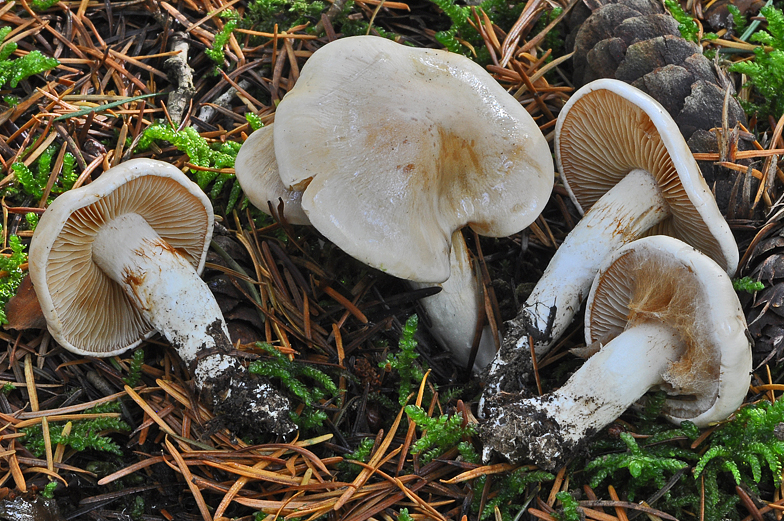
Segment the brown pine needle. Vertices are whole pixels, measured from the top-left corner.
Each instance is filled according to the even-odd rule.
[[[449,484],[455,484],[475,479],[484,475],[489,475],[501,473],[511,472],[520,467],[520,465],[507,463],[497,464],[484,466],[462,473],[448,480],[441,480],[442,483]]]
[[[378,448],[369,461],[368,466],[372,469],[378,466],[392,441],[396,433],[403,415],[405,407],[401,407],[399,412],[388,433]],[[333,507],[335,511],[339,510],[367,480],[371,476],[373,472],[367,468],[364,468],[350,485]]]
[[[212,521],[212,517],[201,493],[201,492],[194,482],[193,477],[187,465],[180,454],[171,442],[167,439],[165,439],[165,444],[169,452],[173,457],[179,468],[195,500],[204,520],[205,521]]]

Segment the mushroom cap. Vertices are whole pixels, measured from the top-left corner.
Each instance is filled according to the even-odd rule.
[[[78,354],[103,357],[115,355],[133,347],[155,332],[120,286],[101,271],[92,259],[92,243],[102,225],[123,214],[134,213],[141,215],[170,246],[192,264],[198,274],[203,269],[212,233],[214,216],[211,203],[201,189],[176,167],[164,162],[148,159],[133,159],[107,170],[95,182],[60,195],[44,212],[34,233],[29,251],[29,272],[51,335],[65,348]]]
[[[542,212],[552,190],[554,170],[548,144],[530,114],[480,66],[463,56],[440,50],[407,47],[379,37],[360,36],[339,39],[316,51],[303,68],[295,87],[283,98],[276,112],[274,143],[282,184],[303,191],[302,206],[313,225],[326,237],[355,258],[398,277],[421,282],[442,282],[449,277],[449,252],[452,233],[466,224],[482,235],[507,236],[528,226]]]
[[[278,200],[282,199],[284,203],[284,216],[290,224],[306,225],[311,223],[302,209],[301,204],[302,192],[286,188],[280,179],[273,143],[273,125],[269,124],[252,133],[241,146],[235,161],[235,175],[245,194],[253,205],[269,215],[269,201],[274,208],[278,208]]]
[[[559,172],[572,200],[581,212],[586,211],[632,169],[644,169],[656,179],[671,210],[671,216],[649,230],[648,235],[667,235],[681,239],[709,256],[731,275],[735,272],[738,262],[738,249],[729,227],[721,214],[693,156],[674,121],[657,101],[638,89],[618,80],[602,79],[590,83],[575,92],[559,114],[555,132],[555,154]]]
[[[688,419],[700,427],[725,419],[741,405],[748,389],[752,367],[751,346],[746,334],[746,321],[730,278],[717,264],[697,250],[679,240],[665,236],[651,236],[628,244],[615,252],[608,258],[595,279],[589,294],[585,314],[586,344],[608,342],[636,323],[655,321],[676,329],[685,346],[684,354],[665,372],[663,388],[669,393],[662,412],[667,418],[677,423]]]

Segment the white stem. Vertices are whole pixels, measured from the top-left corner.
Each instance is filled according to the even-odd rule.
[[[102,271],[122,287],[144,316],[177,350],[185,364],[191,364],[204,349],[231,347],[228,331],[220,309],[211,292],[190,263],[159,236],[143,217],[133,212],[120,216],[105,224],[98,233],[93,246],[93,258]]]
[[[232,344],[221,310],[209,289],[189,262],[156,233],[143,217],[133,212],[119,216],[102,226],[93,244],[93,259],[105,274],[120,285],[153,327],[166,337],[186,364],[191,366],[196,386],[215,405],[215,411],[242,428],[257,428],[283,435],[297,429],[289,418],[290,402],[265,379],[252,378],[238,359],[230,354]]]
[[[408,281],[413,288],[420,288],[438,286],[443,289],[437,294],[421,299],[420,303],[428,315],[431,325],[429,331],[440,344],[451,352],[456,364],[463,368],[467,367],[479,318],[483,315],[484,301],[470,256],[461,231],[457,230],[452,236],[452,248],[450,254],[450,277],[442,283],[427,283]],[[483,328],[473,368],[473,372],[479,372],[492,361],[496,351],[496,344],[490,326]]]
[[[674,329],[660,323],[644,323],[627,330],[604,346],[583,364],[561,388],[551,394],[547,407],[552,418],[558,421],[565,439],[576,443],[584,438],[589,431],[600,429],[612,422],[650,389],[665,382],[662,377],[671,363],[679,359],[683,352],[685,345]]]
[[[645,170],[633,170],[594,204],[564,240],[521,310],[516,320],[522,320],[534,337],[537,354],[542,356],[563,333],[580,307],[604,258],[620,247],[639,238],[646,231],[669,216],[670,210],[655,179]],[[527,348],[527,338],[520,338],[517,346]]]
[[[665,382],[662,377],[672,363],[682,355],[685,346],[675,329],[661,323],[642,323],[623,332],[585,362],[560,389],[547,395],[526,399],[493,409],[482,434],[485,444],[485,459],[494,450],[514,462],[528,457],[544,469],[556,469],[586,438],[616,419],[631,405],[652,388]]]

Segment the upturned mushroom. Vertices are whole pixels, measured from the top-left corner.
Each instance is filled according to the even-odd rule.
[[[302,192],[301,206],[311,223],[333,243],[360,261],[395,276],[415,282],[431,284],[444,283],[459,265],[471,271],[456,278],[465,281],[473,271],[470,263],[449,264],[454,233],[467,224],[481,235],[504,237],[524,229],[540,214],[552,190],[553,168],[548,144],[528,112],[481,67],[465,57],[439,50],[406,47],[382,38],[366,36],[339,39],[316,51],[303,68],[297,83],[278,105],[274,126],[274,147],[266,147],[267,153],[274,155],[285,200],[290,191]],[[262,137],[239,150],[236,173],[243,188],[257,174],[241,165],[270,164],[253,145],[262,142]],[[453,352],[462,353],[473,340],[474,321],[448,325],[460,329],[461,346],[446,345]],[[436,303],[440,294],[428,299],[431,309],[450,307]],[[265,210],[269,195],[253,203]],[[477,299],[477,294],[464,298],[466,302]]]
[[[134,347],[157,331],[167,338],[193,374],[197,388],[232,422],[283,434],[293,431],[294,426],[288,418],[289,404],[266,380],[252,377],[232,353],[233,347],[220,308],[206,285],[199,276],[204,266],[212,232],[214,218],[211,203],[204,193],[177,168],[161,161],[135,158],[108,170],[92,183],[61,195],[44,212],[32,238],[29,257],[29,272],[50,332],[57,342],[70,351],[83,355],[103,357],[116,355]]]
[[[585,332],[586,344],[601,347],[561,388],[547,395],[504,403],[503,397],[494,397],[489,404],[489,420],[481,429],[486,459],[494,451],[513,461],[529,458],[541,467],[550,470],[557,468],[591,435],[614,420],[650,390],[665,390],[668,396],[663,406],[663,416],[677,424],[688,419],[700,428],[725,419],[742,403],[749,386],[752,360],[745,318],[729,277],[713,260],[679,240],[664,236],[653,236],[630,243],[612,254],[593,281],[586,307]]]
[[[584,215],[560,246],[516,318],[507,323],[507,332],[501,348],[489,368],[484,397],[503,391],[519,391],[519,382],[531,376],[529,337],[533,339],[537,357],[545,354],[566,329],[586,296],[592,280],[604,258],[619,247],[645,235],[662,234],[679,238],[708,255],[731,275],[738,264],[738,250],[735,240],[674,121],[660,104],[639,89],[618,80],[602,79],[590,83],[575,92],[559,114],[555,131],[555,156],[562,181],[576,207]]]

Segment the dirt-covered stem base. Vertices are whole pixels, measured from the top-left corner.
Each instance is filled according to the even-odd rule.
[[[648,322],[633,327],[612,340],[593,356],[558,390],[543,396],[502,404],[502,400],[493,400],[489,405],[489,419],[481,428],[485,461],[495,452],[514,462],[530,460],[545,470],[556,470],[593,434],[613,421],[650,389],[664,383],[662,376],[671,364],[683,354],[684,343],[674,329],[657,322]]]

